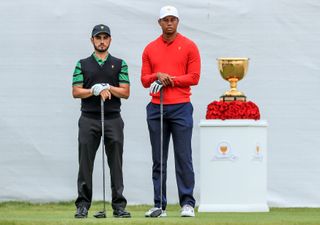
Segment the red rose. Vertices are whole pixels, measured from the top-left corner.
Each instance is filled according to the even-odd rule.
[[[260,114],[258,106],[254,103],[250,101],[249,102],[235,101],[228,102],[220,101],[214,101],[208,105],[207,108],[206,119],[219,119],[223,120],[228,119],[252,119],[259,120],[260,118]]]

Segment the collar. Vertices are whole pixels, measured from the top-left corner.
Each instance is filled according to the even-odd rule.
[[[160,36],[160,37],[163,42],[164,43],[170,45],[171,44],[180,37],[180,33],[177,33],[176,37],[171,41],[169,42],[163,38],[163,35]]]
[[[95,59],[99,64],[100,65],[104,64],[107,60],[109,55],[109,52],[106,56],[105,59],[101,59],[97,57],[96,53],[95,52],[92,54]]]

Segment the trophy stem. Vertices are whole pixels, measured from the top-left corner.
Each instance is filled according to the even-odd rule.
[[[229,80],[230,84],[230,88],[231,88],[230,92],[232,93],[237,92],[237,85],[238,79],[236,78],[230,78]]]
[[[234,96],[241,96],[245,95],[241,92],[237,90],[237,83],[239,79],[237,78],[229,78],[228,80],[230,83],[230,87],[231,89],[224,93],[226,94],[223,95]]]
[[[237,82],[240,80],[237,78],[229,78],[228,80],[230,84],[230,90],[224,93],[224,95],[220,97],[221,100],[226,101],[234,101],[236,100],[241,101],[246,101],[246,96],[241,92],[237,90]]]

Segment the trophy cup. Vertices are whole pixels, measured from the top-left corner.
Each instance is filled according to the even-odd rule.
[[[219,99],[227,102],[236,100],[245,102],[246,101],[246,97],[243,92],[238,91],[237,88],[237,82],[241,80],[245,75],[247,71],[248,67],[248,62],[249,58],[218,58],[217,60],[220,73],[223,79],[224,79],[230,82],[230,87],[231,89],[225,92]]]

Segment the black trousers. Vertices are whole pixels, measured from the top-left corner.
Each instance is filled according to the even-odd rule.
[[[78,141],[79,145],[79,168],[77,186],[78,184],[78,197],[75,203],[76,207],[83,206],[90,208],[92,199],[92,176],[95,157],[101,141],[101,120],[86,117],[82,115],[81,116],[78,123],[79,127]],[[127,202],[123,194],[123,176],[122,169],[123,141],[124,137],[123,132],[124,124],[121,117],[116,117],[118,118],[105,119],[105,149],[110,172],[112,196],[112,209],[125,209]]]

